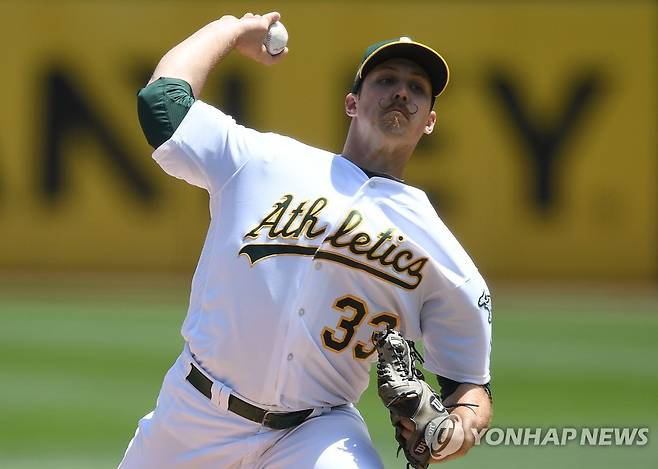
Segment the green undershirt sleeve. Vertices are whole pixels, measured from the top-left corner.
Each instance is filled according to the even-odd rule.
[[[444,400],[449,396],[454,393],[457,388],[461,383],[455,381],[445,377],[436,374],[440,387],[441,385],[441,399]],[[481,385],[485,390],[491,401],[492,397],[491,385],[490,383],[485,383],[487,384]]]
[[[195,100],[191,86],[183,79],[162,77],[140,90],[137,95],[137,108],[139,121],[143,132],[149,144],[154,148],[158,147],[172,136],[188,112]]]

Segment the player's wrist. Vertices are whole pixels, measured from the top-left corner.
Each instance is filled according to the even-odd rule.
[[[215,19],[215,23],[222,24],[222,25],[237,24],[239,21],[239,19],[233,15],[224,15],[216,20]]]
[[[213,44],[209,47],[217,51],[220,57],[223,57],[236,47],[239,38],[242,33],[242,27],[240,23],[240,19],[232,15],[224,15],[205,26],[202,30],[207,30],[208,37]]]

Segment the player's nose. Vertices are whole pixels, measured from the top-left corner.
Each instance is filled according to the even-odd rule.
[[[407,89],[405,85],[401,85],[395,92],[395,97],[394,95],[395,100],[407,101],[408,99],[409,94]]]

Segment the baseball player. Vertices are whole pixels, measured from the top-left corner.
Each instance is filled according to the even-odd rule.
[[[232,50],[267,66],[281,62],[289,51],[271,57],[262,43],[269,26],[281,17],[275,12],[262,15],[225,16],[208,24],[168,52],[159,63],[148,85],[138,94],[138,113],[146,138],[155,149],[152,157],[167,173],[209,192],[211,223],[193,280],[188,312],[182,328],[185,348],[165,377],[155,410],[142,419],[119,467],[126,468],[379,468],[383,466],[355,404],[368,385],[370,365],[377,359],[372,333],[395,327],[405,338],[424,340],[425,368],[438,376],[445,404],[473,403],[453,408],[461,423],[455,429],[464,441],[449,458],[464,455],[474,443],[474,431],[488,426],[491,412],[489,363],[491,328],[490,292],[475,265],[437,215],[424,192],[403,182],[404,168],[421,137],[432,133],[436,122],[434,102],[448,83],[448,68],[442,57],[430,47],[403,37],[369,46],[357,70],[353,88],[345,97],[345,111],[351,123],[342,154],[334,154],[275,133],[263,133],[238,125],[230,116],[198,99],[210,71]],[[396,425],[402,439],[415,430],[408,420]]]

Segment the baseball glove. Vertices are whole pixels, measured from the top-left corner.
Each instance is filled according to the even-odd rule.
[[[378,380],[378,394],[385,406],[389,409],[391,421],[396,429],[395,437],[399,444],[398,452],[402,449],[410,466],[417,469],[427,469],[431,457],[439,459],[459,448],[447,448],[455,423],[442,403],[440,398],[424,380],[422,373],[416,367],[416,361],[423,362],[422,358],[415,348],[413,342],[405,340],[398,331],[391,329],[382,332],[378,331],[373,334],[373,342],[378,353],[377,374]],[[405,440],[402,435],[402,430],[400,422],[403,417],[412,421],[415,427],[411,436]]]

